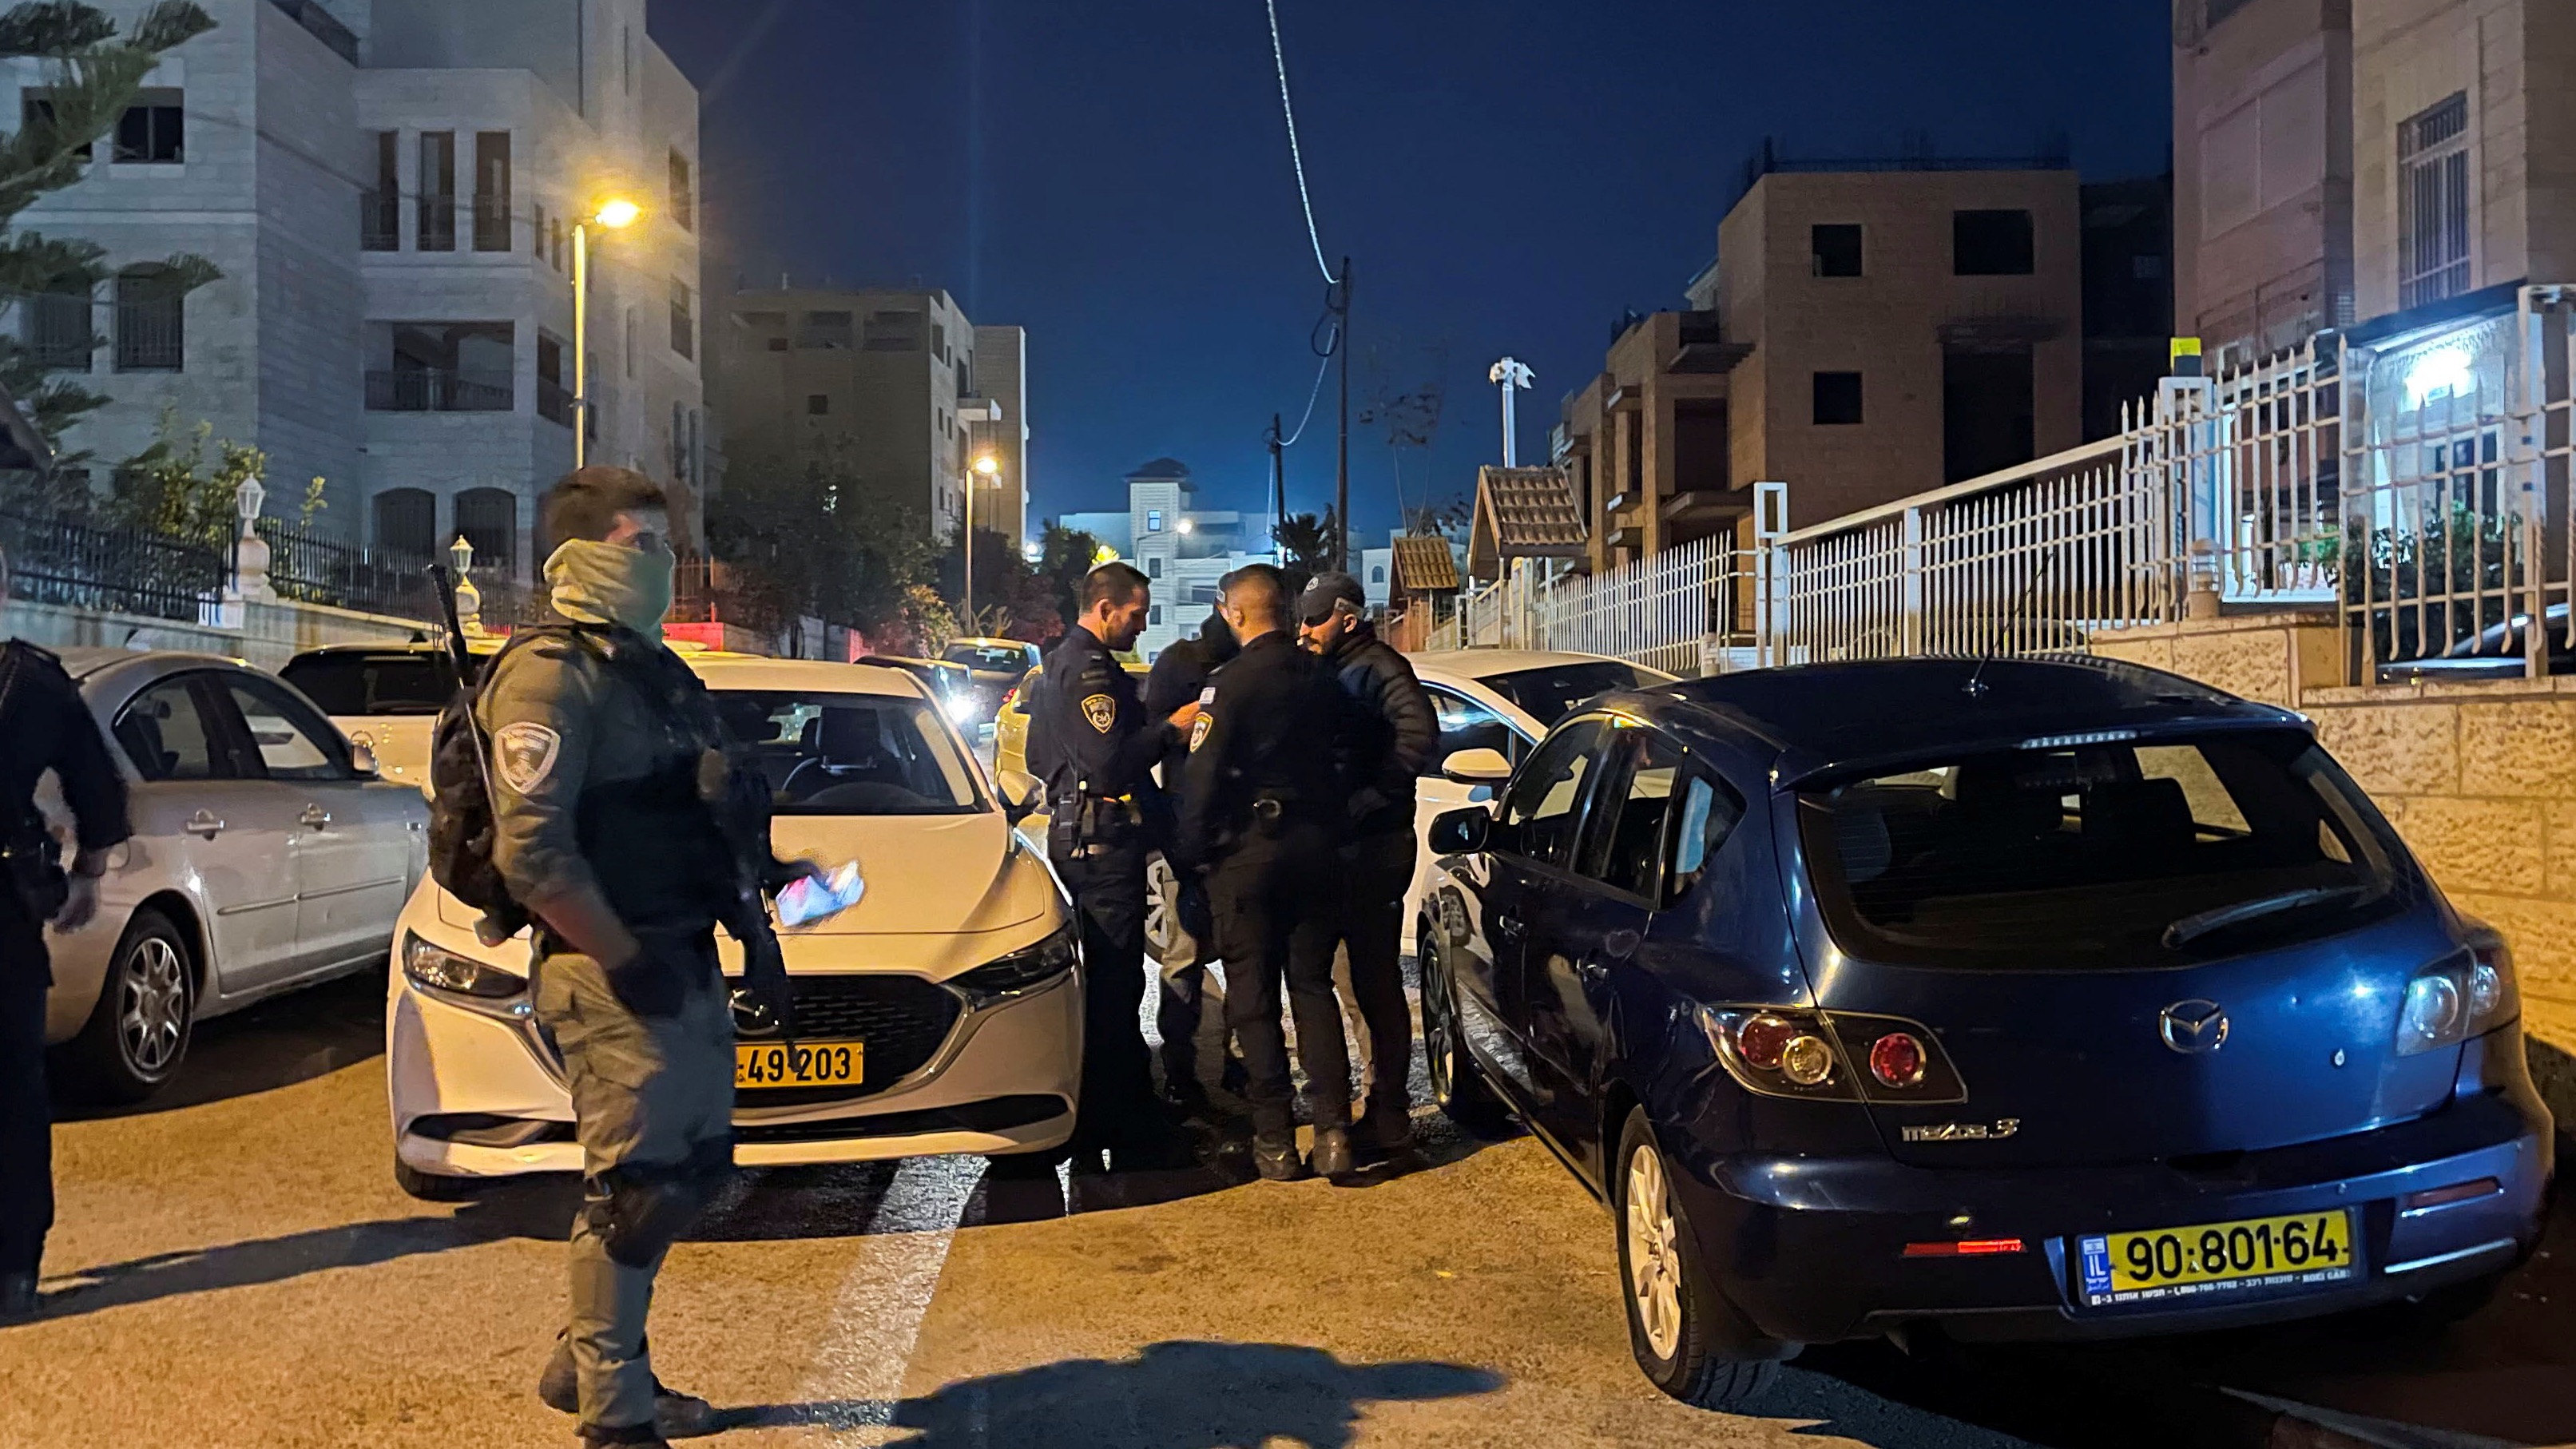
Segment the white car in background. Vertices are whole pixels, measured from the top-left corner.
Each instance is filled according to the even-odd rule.
[[[403,902],[426,873],[426,802],[415,788],[380,779],[366,752],[351,745],[312,702],[277,679],[235,660],[191,653],[77,649],[62,654],[128,783],[133,836],[111,853],[97,920],[81,932],[49,938],[53,977],[45,1033],[63,1081],[81,1096],[125,1104],[149,1098],[178,1072],[196,1022],[381,962]]]
[[[1492,786],[1446,777],[1440,767],[1452,754],[1471,749],[1492,749],[1514,767],[1544,733],[1578,704],[1602,693],[1672,681],[1676,676],[1626,661],[1582,653],[1470,649],[1412,654],[1407,657],[1432,700],[1440,729],[1440,740],[1417,786],[1417,867],[1404,905],[1404,950],[1411,952],[1421,902],[1438,872],[1426,838],[1431,820],[1443,812],[1490,798]]]
[[[452,653],[444,646],[417,641],[411,644],[327,646],[299,653],[283,667],[279,675],[319,705],[351,742],[371,751],[384,778],[428,791],[432,735],[437,716],[458,690]],[[470,653],[486,660],[507,641],[492,635],[469,641]]]
[[[1070,1137],[1078,1092],[1082,1016],[1078,940],[1067,898],[1039,852],[1013,827],[1036,802],[1037,782],[1014,772],[989,786],[950,717],[915,676],[895,668],[762,658],[708,651],[684,655],[775,790],[774,847],[783,857],[859,863],[867,889],[856,907],[809,928],[780,931],[800,1036],[791,1050],[764,1005],[737,989],[737,1161],[747,1165],[807,1164],[957,1153],[1008,1155],[1050,1151]],[[527,939],[480,945],[473,912],[429,880],[415,892],[398,925],[389,988],[387,1071],[398,1183],[417,1197],[454,1197],[480,1179],[581,1168],[561,1062],[531,1014]],[[739,977],[740,949],[718,932],[726,973]]]

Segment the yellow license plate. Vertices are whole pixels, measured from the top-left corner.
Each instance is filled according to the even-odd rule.
[[[855,1085],[862,1080],[864,1044],[857,1042],[820,1042],[816,1043],[780,1044],[736,1043],[736,1084],[738,1088],[763,1088]]]
[[[2079,1292],[2084,1307],[2104,1307],[2357,1280],[2351,1210],[2341,1210],[2155,1230],[2088,1236],[2077,1239]]]

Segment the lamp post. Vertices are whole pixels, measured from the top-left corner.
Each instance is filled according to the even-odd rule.
[[[477,636],[484,632],[480,617],[482,602],[479,590],[469,577],[475,551],[469,540],[460,533],[447,549],[455,579],[454,596],[461,631],[467,636]]]
[[[575,469],[586,467],[591,419],[588,392],[588,303],[589,294],[588,229],[594,225],[611,230],[625,229],[640,218],[643,210],[632,200],[614,198],[604,201],[589,218],[576,222],[573,229],[574,255],[574,365]]]
[[[964,565],[962,599],[963,627],[974,628],[973,591],[973,565],[974,497],[980,480],[988,480],[997,476],[1000,470],[999,460],[988,452],[975,458],[965,482],[964,523],[962,532]]]
[[[240,527],[234,543],[233,597],[238,600],[270,601],[275,597],[269,578],[272,559],[270,545],[257,534],[256,525],[264,503],[265,489],[256,476],[246,477],[237,485],[236,510]]]
[[[1489,380],[1501,389],[1503,441],[1503,465],[1507,468],[1517,467],[1515,392],[1530,389],[1534,380],[1532,369],[1508,356],[1495,363],[1489,371]]]

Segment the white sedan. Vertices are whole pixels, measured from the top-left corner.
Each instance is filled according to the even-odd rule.
[[[737,990],[737,1161],[747,1165],[807,1164],[957,1153],[1004,1155],[1050,1151],[1069,1138],[1078,1091],[1082,1020],[1077,937],[1066,895],[1041,856],[1014,827],[1036,801],[1036,782],[1014,773],[989,786],[950,720],[916,677],[897,669],[701,652],[684,655],[775,789],[774,846],[783,857],[859,863],[867,888],[858,906],[807,929],[781,931],[800,1038],[791,1048],[757,998]],[[397,1182],[419,1197],[452,1197],[479,1179],[581,1168],[561,1063],[531,1013],[527,940],[479,945],[471,910],[428,881],[414,895],[399,925],[389,986],[388,1069]],[[740,949],[718,932],[727,975],[739,975]]]
[[[1443,812],[1490,797],[1490,784],[1445,777],[1439,768],[1452,754],[1469,749],[1493,749],[1515,767],[1529,748],[1577,704],[1603,693],[1670,682],[1675,676],[1627,661],[1580,653],[1471,649],[1411,654],[1408,659],[1432,699],[1440,730],[1439,742],[1417,787],[1417,867],[1404,905],[1404,949],[1410,953],[1422,899],[1438,872],[1426,836],[1431,821]]]
[[[98,919],[82,932],[53,936],[47,1039],[74,1091],[94,1099],[131,1103],[148,1097],[177,1073],[196,1022],[381,961],[403,901],[426,872],[426,804],[416,787],[381,780],[365,750],[353,748],[306,696],[240,661],[188,653],[79,649],[62,655],[128,780],[133,837],[111,854]]]

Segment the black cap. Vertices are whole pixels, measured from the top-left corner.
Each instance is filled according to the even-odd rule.
[[[1355,611],[1366,612],[1366,594],[1360,582],[1348,573],[1334,571],[1320,574],[1313,579],[1301,597],[1298,611],[1301,622],[1310,625],[1323,623],[1331,616],[1337,603],[1347,601]]]

